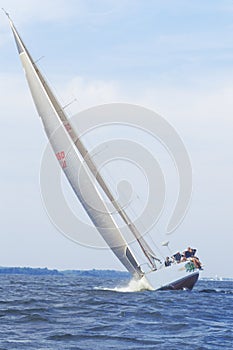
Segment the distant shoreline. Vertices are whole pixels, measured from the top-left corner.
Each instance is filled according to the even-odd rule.
[[[83,276],[113,278],[130,278],[131,276],[127,271],[107,270],[99,270],[95,269],[87,270],[61,270],[44,268],[22,267],[0,267],[0,275],[15,275],[13,274],[22,275],[42,275],[65,276]],[[204,277],[200,280],[227,281],[233,281],[233,278],[227,277],[222,278],[217,276],[215,277]]]
[[[62,270],[43,268],[21,267],[0,267],[0,275],[11,275],[15,274],[26,275],[42,275],[65,276],[88,276],[97,277],[104,276],[102,277],[121,278],[130,278],[130,274],[126,271],[108,270],[98,270],[94,269],[90,270]]]

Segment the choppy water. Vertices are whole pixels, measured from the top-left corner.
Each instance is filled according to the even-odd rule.
[[[184,291],[174,291],[154,292],[146,291],[125,293],[124,291],[135,289],[135,285],[126,286],[122,288],[122,283],[126,285],[127,281],[108,278],[102,279],[98,277],[46,276],[0,275],[0,350],[11,349],[46,349],[51,350],[70,349],[93,349],[97,350],[112,349],[196,349],[233,349],[233,282],[199,281],[195,288],[192,292]]]

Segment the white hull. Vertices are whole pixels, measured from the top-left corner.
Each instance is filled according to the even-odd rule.
[[[190,271],[187,268],[187,262],[183,262],[178,264],[172,264],[171,266],[167,267],[164,266],[157,270],[148,272],[144,275],[147,281],[153,290],[164,290],[168,289],[172,290],[187,289],[191,290],[198,279],[199,275],[199,270],[195,269],[194,271]]]

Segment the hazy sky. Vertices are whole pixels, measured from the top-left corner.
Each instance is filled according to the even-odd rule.
[[[25,43],[35,60],[45,55],[38,63],[65,105],[75,98],[78,100],[69,109],[74,113],[102,103],[121,102],[136,103],[157,112],[173,125],[183,140],[189,153],[193,170],[193,194],[189,210],[184,221],[173,235],[169,236],[172,250],[183,250],[188,245],[195,246],[205,266],[204,276],[233,276],[231,263],[233,244],[233,222],[232,218],[233,196],[233,164],[232,160],[233,140],[232,136],[233,120],[233,2],[225,0],[161,1],[114,0],[46,1],[25,0],[19,1],[7,0],[0,3],[10,14]],[[1,202],[0,266],[35,266],[63,269],[71,268],[82,269],[100,268],[109,269],[122,269],[121,265],[110,251],[87,248],[72,242],[59,233],[49,220],[42,203],[39,182],[40,162],[47,142],[29,92],[7,19],[2,12],[0,24],[0,58],[1,178]]]

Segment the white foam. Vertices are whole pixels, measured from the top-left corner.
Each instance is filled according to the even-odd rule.
[[[153,289],[148,282],[145,277],[142,277],[140,280],[132,279],[129,281],[127,285],[122,286],[117,286],[113,288],[104,288],[96,287],[95,289],[105,290],[119,292],[124,293],[137,292],[145,290],[153,290]]]

